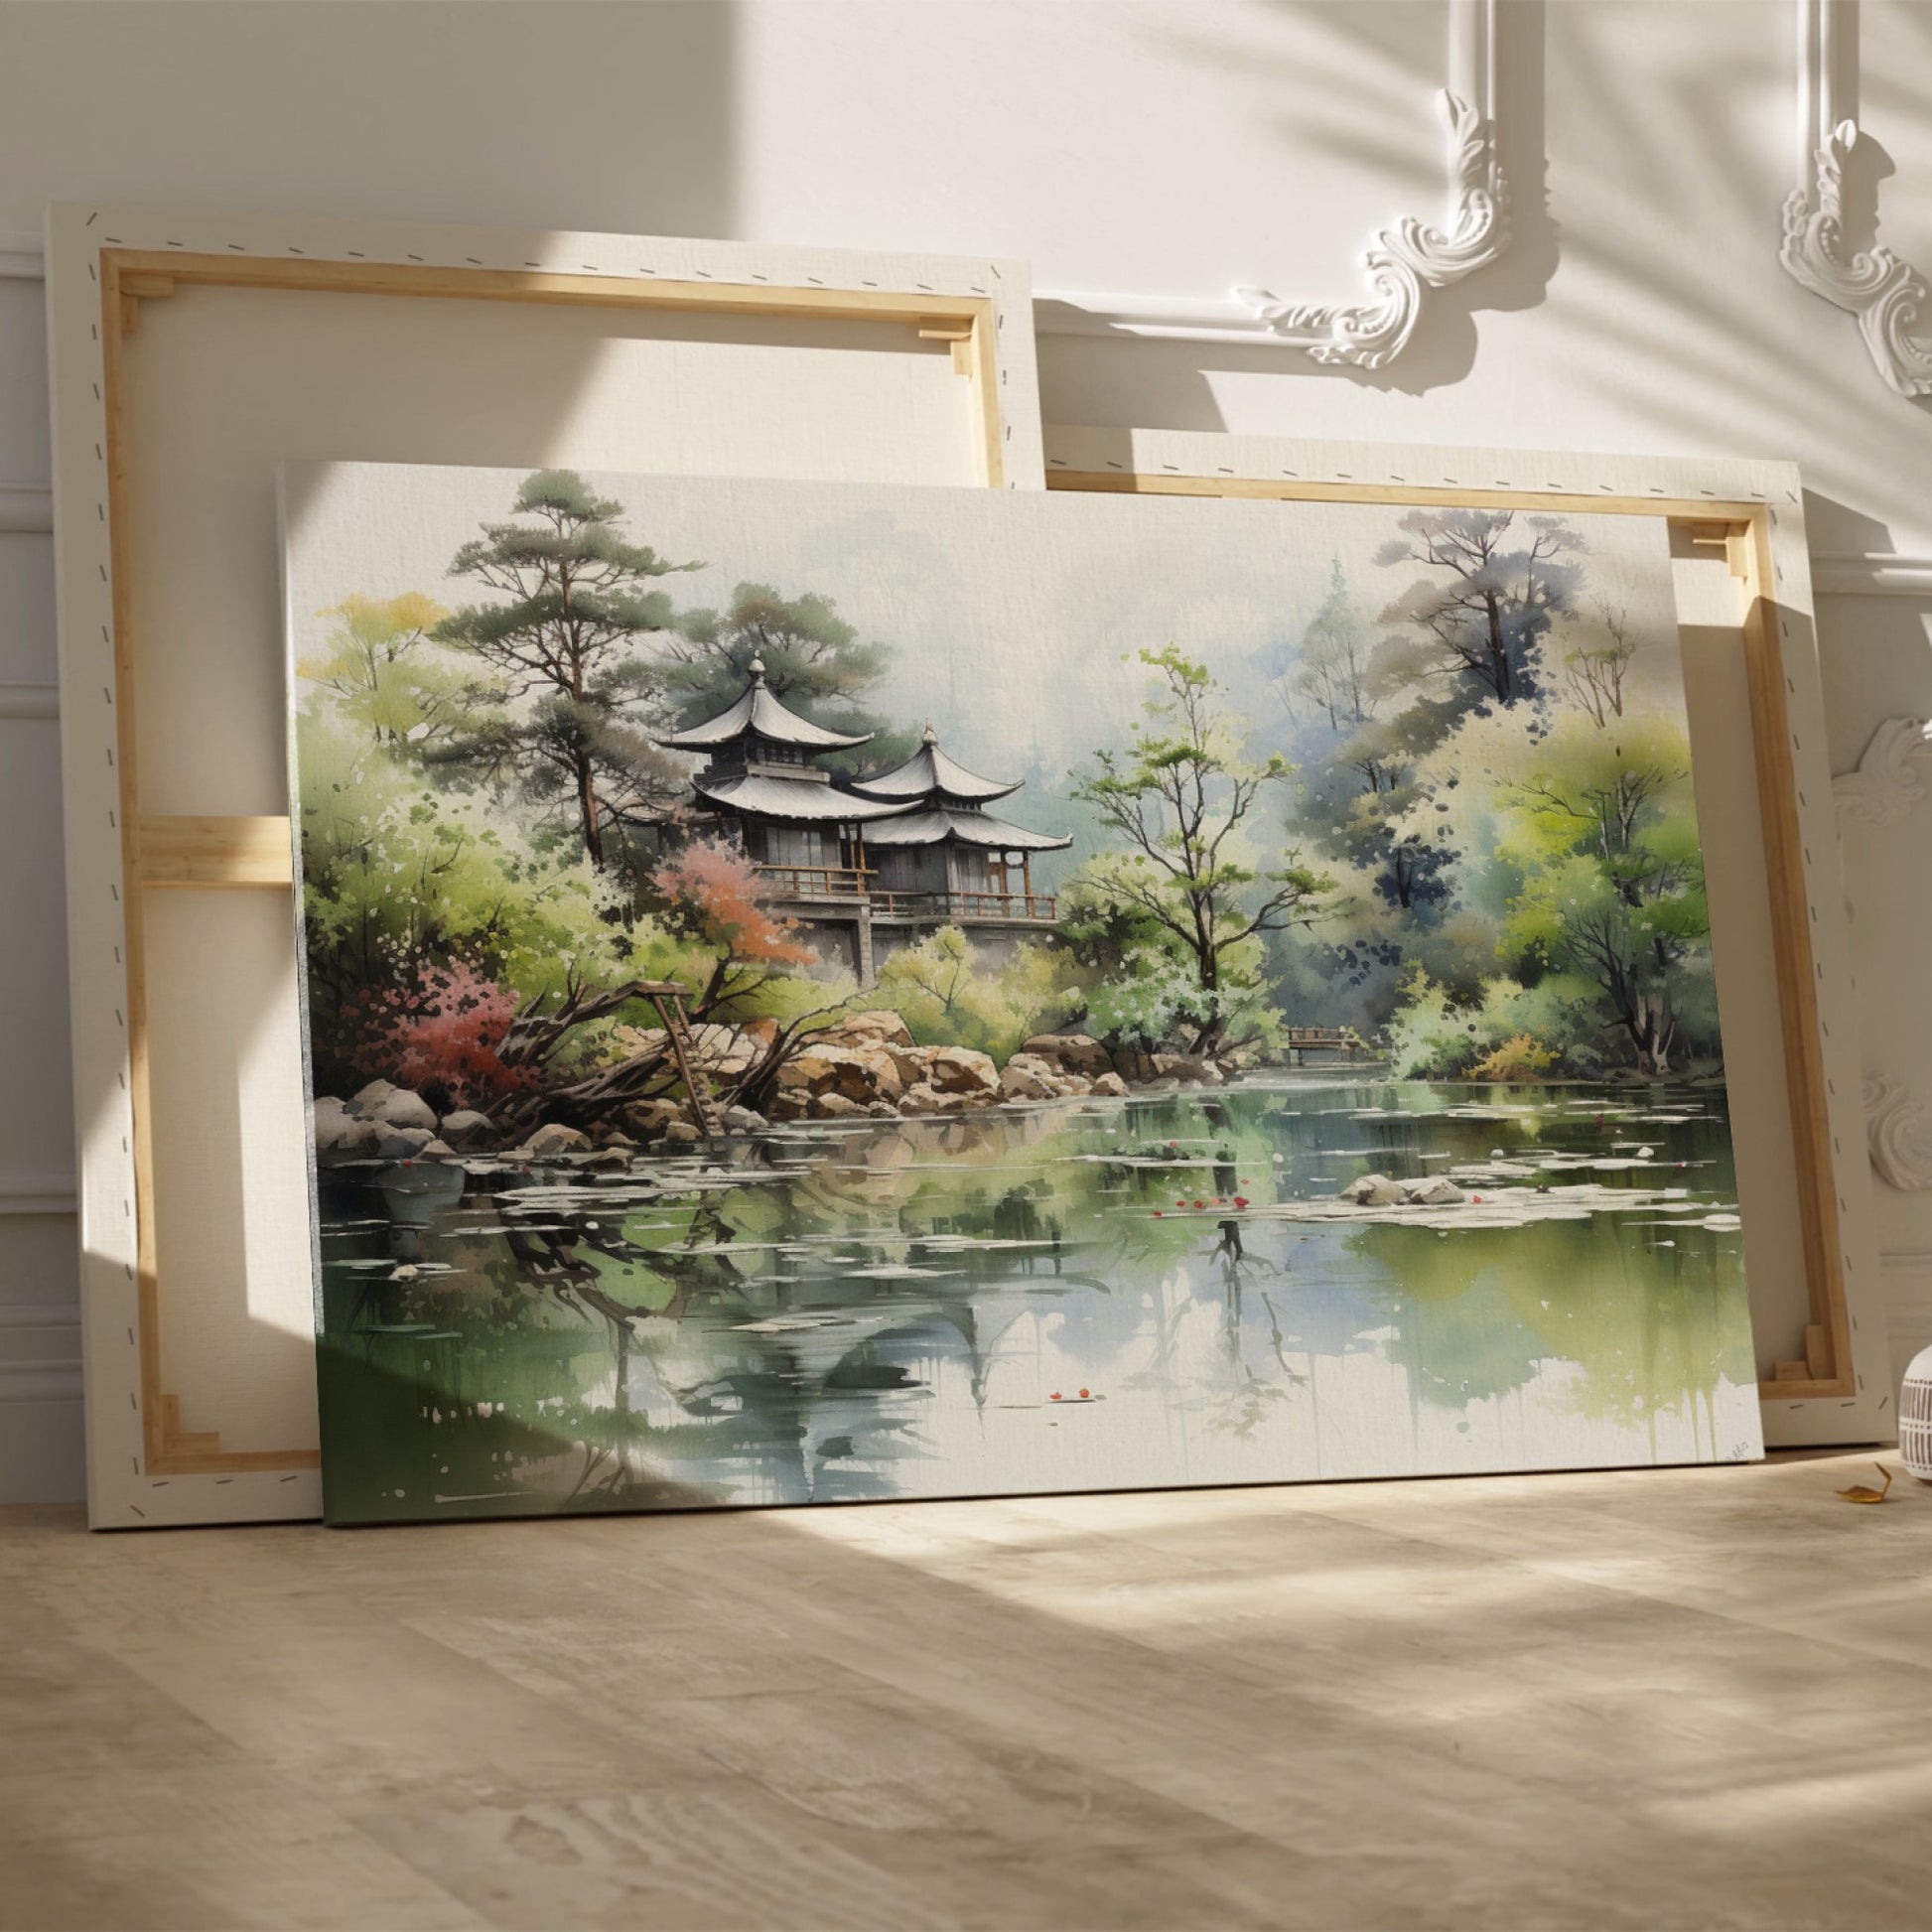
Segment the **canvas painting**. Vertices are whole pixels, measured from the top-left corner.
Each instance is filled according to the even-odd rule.
[[[1600,515],[334,465],[284,477],[293,775],[316,1169],[316,1309],[327,1515],[341,1523],[1685,1462],[1759,1454],[1758,1407],[1678,634],[1663,523]]]

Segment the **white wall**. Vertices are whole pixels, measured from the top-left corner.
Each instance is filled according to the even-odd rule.
[[[1436,211],[1442,159],[1428,98],[1444,77],[1445,10],[1434,0],[694,0],[684,5],[146,4],[0,7],[0,232],[36,230],[46,200],[81,196],[1027,256],[1041,289],[1217,295],[1238,282],[1301,298],[1351,296],[1368,235],[1393,214]],[[1500,117],[1516,191],[1517,237],[1506,260],[1442,298],[1407,355],[1375,377],[1320,369],[1289,350],[1050,337],[1041,347],[1048,420],[1533,447],[1763,455],[1806,466],[1814,552],[1932,554],[1932,405],[1902,401],[1877,380],[1851,319],[1797,288],[1777,264],[1778,209],[1794,173],[1795,33],[1789,0],[1504,0]],[[29,492],[48,471],[38,285],[0,278],[0,1495],[78,1493],[77,1386],[56,826],[49,551]],[[1931,814],[1871,832],[1853,852],[1870,1060],[1932,1102],[1932,1028],[1919,1024],[1914,969],[1932,902]],[[1889,245],[1932,265],[1932,5],[1864,0],[1863,110]],[[1850,767],[1882,718],[1932,712],[1931,597],[1837,594],[1821,604],[1836,768]],[[1879,1188],[1896,1354],[1932,1337],[1932,1191]]]

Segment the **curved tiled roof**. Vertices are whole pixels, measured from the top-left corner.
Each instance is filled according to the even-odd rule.
[[[747,733],[755,733],[770,741],[810,750],[846,749],[866,744],[877,734],[844,734],[816,725],[794,713],[765,687],[763,663],[754,658],[749,686],[730,707],[693,727],[667,736],[657,741],[668,749],[703,750],[726,744]]]
[[[926,798],[937,791],[963,800],[982,801],[1003,797],[1020,788],[1023,781],[1000,781],[982,777],[955,761],[939,748],[933,729],[927,725],[918,751],[902,763],[884,773],[853,781],[853,788],[870,796],[910,800]]]

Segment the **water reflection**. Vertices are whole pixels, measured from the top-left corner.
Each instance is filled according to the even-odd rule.
[[[1498,1104],[1492,1090],[1280,1077],[1209,1094],[1062,1102],[940,1121],[798,1126],[706,1154],[643,1161],[618,1174],[497,1163],[351,1165],[323,1173],[323,1395],[327,1504],[333,1520],[806,1501],[1677,1459],[1755,1452],[1756,1405],[1727,1134],[1720,1090],[1564,1089]],[[1367,1172],[1454,1182],[1453,1204],[1356,1209],[1334,1195]]]

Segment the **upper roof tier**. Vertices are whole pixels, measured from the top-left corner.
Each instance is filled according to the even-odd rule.
[[[955,761],[939,748],[934,730],[928,722],[918,750],[900,765],[874,776],[851,781],[852,789],[877,798],[906,800],[921,799],[940,793],[964,801],[984,801],[1003,797],[1019,789],[1023,781],[1000,781],[982,777]]]
[[[693,727],[658,740],[665,748],[697,751],[715,748],[753,734],[771,742],[813,751],[847,749],[868,743],[875,734],[845,735],[814,724],[791,711],[764,685],[765,666],[756,657],[750,667],[750,681],[741,696],[722,712]]]

